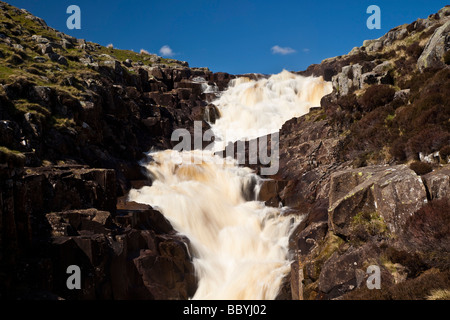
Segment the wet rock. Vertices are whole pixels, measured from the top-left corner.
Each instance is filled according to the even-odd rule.
[[[49,39],[46,38],[40,35],[33,35],[32,34],[31,39],[37,43],[42,44],[46,44],[50,42]]]
[[[260,187],[259,193],[257,199],[260,201],[264,201],[267,206],[278,207],[281,201],[280,196],[279,196],[282,191],[287,184],[287,181],[278,181],[269,179],[264,181]]]

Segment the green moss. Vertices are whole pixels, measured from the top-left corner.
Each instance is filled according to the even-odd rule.
[[[4,65],[0,64],[0,79],[7,79],[10,75],[14,74],[14,69],[8,67]]]
[[[53,116],[52,118],[52,122],[53,126],[57,129],[61,129],[75,126],[75,122],[74,120],[69,118],[57,117]]]
[[[375,236],[386,236],[388,232],[387,226],[383,218],[376,212],[370,212],[372,213],[364,212],[360,212],[353,217],[350,224],[350,232],[351,234],[350,239],[352,243],[356,244],[367,241],[370,237]]]
[[[18,151],[9,149],[9,148],[2,146],[0,146],[0,163],[10,163],[17,166],[23,166],[25,159],[25,155]]]
[[[331,232],[329,232],[323,241],[319,245],[318,255],[314,260],[314,264],[315,274],[318,275],[320,274],[320,271],[323,265],[331,256],[335,252],[346,242],[343,239],[336,235]]]
[[[43,119],[48,118],[51,114],[51,112],[46,108],[36,103],[31,103],[24,99],[19,99],[21,100],[15,100],[14,102],[14,106],[17,111],[22,114],[28,113],[32,113],[36,115],[40,118]]]
[[[390,122],[394,119],[396,115],[394,114],[389,114],[385,119],[385,123]]]

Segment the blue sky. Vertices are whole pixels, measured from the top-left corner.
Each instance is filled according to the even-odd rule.
[[[163,46],[168,46],[164,53],[173,54],[172,58],[188,61],[191,67],[207,67],[216,72],[221,71],[236,74],[253,72],[270,74],[279,72],[283,69],[295,71],[303,70],[313,63],[317,63],[326,58],[348,53],[354,46],[361,46],[364,40],[378,38],[397,25],[408,23],[436,12],[445,5],[447,1],[421,0],[400,0],[304,1],[228,0],[224,1],[204,0],[189,1],[155,0],[112,0],[108,1],[90,0],[5,0],[10,4],[27,10],[46,21],[49,26],[73,36],[104,45],[113,44],[115,48],[128,49],[139,52],[142,48],[150,52],[158,54]],[[69,30],[66,25],[66,21],[69,16],[66,12],[67,7],[72,4],[78,5],[81,10],[81,30]],[[366,13],[367,6],[377,4],[381,10],[381,30],[369,30],[366,26],[366,21],[371,15]]]

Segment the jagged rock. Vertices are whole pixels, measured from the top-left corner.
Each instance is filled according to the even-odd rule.
[[[338,92],[342,96],[347,95],[352,87],[359,89],[361,86],[360,82],[362,71],[362,66],[359,64],[355,64],[350,66],[345,66],[342,68],[342,72],[332,78],[333,86]]]
[[[0,145],[10,147],[13,149],[17,149],[19,144],[18,141],[20,141],[21,135],[21,128],[16,122],[8,120],[0,120]]]
[[[287,184],[287,181],[280,181],[269,179],[262,182],[257,199],[260,201],[264,201],[266,205],[275,207],[279,206],[281,200],[279,196],[280,194]]]
[[[399,232],[404,225],[408,217],[427,202],[426,191],[421,179],[410,169],[405,165],[398,165],[389,167],[377,166],[355,169],[351,169],[335,173],[331,176],[330,191],[329,226],[336,234],[348,237],[350,233],[351,220],[357,213],[378,213],[383,219],[391,233]]]
[[[107,60],[105,61],[101,61],[99,65],[101,66],[105,66],[111,68],[116,74],[123,75],[123,70],[119,61],[115,60]]]
[[[47,61],[44,57],[38,56],[36,56],[32,59],[35,61],[41,63],[45,63]]]
[[[23,46],[19,44],[13,44],[13,48],[15,48],[15,49],[23,51],[24,50],[24,46]]]
[[[41,53],[44,55],[49,54],[53,54],[53,47],[47,43],[44,43],[39,45],[41,49]]]
[[[384,47],[390,46],[396,41],[404,39],[408,34],[408,30],[403,26],[399,26],[392,29],[386,34],[379,39],[383,46]],[[373,50],[376,51],[378,50]]]
[[[40,35],[34,35],[30,38],[37,43],[42,44],[48,44],[50,42],[49,39],[46,38]]]
[[[296,242],[297,240],[296,246],[296,250],[301,257],[306,257],[313,250],[314,250],[325,237],[327,233],[328,229],[328,223],[325,221],[318,222],[314,222],[310,224],[299,233],[295,236]]]
[[[40,138],[42,134],[42,126],[41,122],[36,115],[28,112],[24,116],[24,126],[23,124],[24,129],[30,131],[35,138]]]
[[[122,63],[127,67],[132,67],[132,61],[131,59],[127,59]]]
[[[436,170],[425,175],[422,178],[427,188],[429,194],[430,200],[446,198],[450,198],[450,170],[449,166],[446,166],[440,170]]]
[[[389,61],[385,61],[380,64],[376,66],[373,68],[373,72],[380,75],[393,68],[395,66]]]
[[[52,229],[52,236],[73,236],[78,235],[84,231],[89,231],[90,233],[101,234],[107,234],[112,226],[113,224],[112,218],[110,212],[104,211],[100,211],[96,209],[86,209],[82,210],[72,210],[60,212],[53,212],[45,215]]]
[[[400,90],[395,92],[393,101],[402,101],[403,104],[407,104],[410,96],[410,89],[403,89],[405,90]]]
[[[56,62],[63,65],[68,66],[68,62],[66,58],[63,56],[59,56]]]
[[[435,67],[440,67],[444,65],[443,58],[444,54],[450,49],[450,21],[448,21],[436,30],[426,45],[422,53],[417,62],[417,66],[421,71],[426,68]]]
[[[220,118],[220,112],[214,104],[208,104],[204,109],[204,113],[203,117],[204,121],[215,124],[216,120]]]
[[[66,39],[62,39],[61,42],[61,47],[65,49],[72,49],[73,47],[73,46],[72,42]]]
[[[343,254],[334,253],[324,264],[321,271],[318,283],[318,288],[322,294],[326,295],[322,298],[332,299],[340,296],[365,284],[367,278],[366,267],[373,264],[381,267],[381,282],[383,286],[387,286],[394,281],[391,275],[382,265],[379,260],[380,249],[369,243],[359,248],[351,248]]]
[[[153,209],[151,206],[143,204],[132,202],[126,201],[125,205],[118,205],[118,209],[116,220],[121,224],[125,226],[130,226],[131,228],[144,229],[151,229],[159,234],[169,233],[173,231],[172,227],[165,217],[158,211]]]

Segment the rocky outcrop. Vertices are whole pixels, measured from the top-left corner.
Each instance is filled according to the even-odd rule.
[[[331,177],[329,198],[330,202],[329,213],[329,227],[336,234],[340,236],[349,237],[351,233],[351,222],[357,214],[372,213],[378,213],[392,233],[398,232],[405,224],[409,216],[423,206],[427,201],[426,190],[420,177],[405,165],[387,167],[367,167],[336,172]]]
[[[66,299],[186,299],[195,293],[196,281],[186,238],[176,234],[168,221],[157,211],[148,206],[131,203],[117,207],[114,170],[61,166],[57,167],[26,168],[13,174],[10,168],[2,170],[2,176],[7,178],[1,181],[0,190],[0,266],[2,273],[0,278],[2,298],[52,299],[59,297]],[[66,285],[67,269],[71,264],[81,268],[81,290],[69,290]]]
[[[427,194],[430,200],[450,198],[450,168],[447,166],[441,169],[436,170],[421,177],[425,185],[427,190]]]
[[[291,280],[291,287],[294,299],[331,299],[341,297],[345,294],[358,288],[363,290],[368,276],[366,270],[371,264],[380,267],[382,284],[385,288],[409,280],[415,263],[405,260],[413,246],[423,255],[436,254],[444,261],[448,261],[448,256],[443,252],[431,253],[432,247],[437,250],[447,250],[445,244],[447,240],[442,238],[444,249],[425,245],[424,237],[429,237],[427,242],[438,241],[433,238],[442,232],[436,229],[437,235],[427,234],[429,229],[424,229],[422,219],[432,219],[433,223],[439,223],[439,218],[434,216],[420,217],[428,201],[432,204],[438,199],[450,199],[448,192],[448,167],[435,171],[421,178],[404,165],[390,167],[380,166],[341,170],[334,173],[330,177],[328,216],[307,212],[306,217],[291,237],[290,245],[296,257],[292,265]],[[416,268],[424,268],[424,264],[432,262],[420,262],[418,258]],[[404,263],[414,263],[405,267]]]
[[[394,28],[378,39],[364,41],[362,46],[353,48],[347,55],[324,59],[320,64],[314,64],[310,66],[306,70],[298,73],[305,75],[323,76],[325,81],[333,81],[333,86],[338,94],[344,96],[353,91],[358,90],[373,84],[394,84],[393,74],[389,71],[394,69],[395,59],[406,46],[415,43],[421,43],[429,37],[424,49],[417,46],[420,55],[415,57],[419,70],[432,67],[444,67],[443,55],[449,50],[448,32],[450,15],[448,5],[426,19],[419,19],[411,23],[400,26]]]
[[[436,30],[426,45],[421,55],[418,60],[418,66],[420,70],[427,68],[432,68],[443,67],[444,63],[443,58],[445,53],[447,53],[450,49],[450,21],[448,21]]]
[[[0,145],[24,154],[27,166],[40,166],[43,162],[77,164],[113,169],[117,171],[118,192],[124,194],[129,188],[129,180],[143,179],[138,163],[151,148],[162,149],[171,148],[176,142],[171,141],[171,133],[179,127],[193,131],[194,121],[202,121],[205,129],[210,128],[204,119],[213,119],[215,115],[207,106],[234,76],[226,73],[214,73],[206,68],[189,68],[187,62],[161,58],[143,51],[139,53],[103,47],[97,44],[63,34],[34,19],[32,24],[23,25],[18,22],[31,14],[2,3],[1,12],[2,18],[0,43],[5,44],[1,52],[6,61],[11,57],[21,58],[21,68],[12,68],[10,73],[0,78],[0,118],[7,133],[0,135]]]

